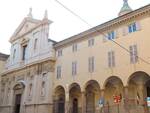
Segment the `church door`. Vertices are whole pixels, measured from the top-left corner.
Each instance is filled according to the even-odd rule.
[[[17,94],[16,96],[15,103],[15,113],[20,113],[20,109],[21,101],[21,94]]]
[[[58,104],[58,113],[64,113],[64,99],[60,98]]]

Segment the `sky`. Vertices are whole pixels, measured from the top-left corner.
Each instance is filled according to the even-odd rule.
[[[10,52],[10,48],[11,44],[9,43],[9,39],[19,25],[22,21],[27,15],[29,11],[29,7],[30,9],[32,6],[32,10],[33,18],[38,19],[42,19],[44,16],[44,10],[48,10],[48,18],[54,22],[50,25],[50,31],[49,38],[56,41],[60,41],[64,39],[79,33],[86,30],[90,28],[89,26],[84,23],[65,9],[54,0],[2,0],[0,4],[0,34],[0,52],[7,54],[11,53]],[[112,19],[118,16],[118,14],[123,4],[123,0],[58,0],[85,20],[91,25],[94,27],[94,26],[99,25]],[[150,3],[150,0],[128,0],[128,2],[130,6],[133,10],[137,9]]]

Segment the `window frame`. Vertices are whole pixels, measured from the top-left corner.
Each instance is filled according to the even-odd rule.
[[[96,39],[92,38],[88,40],[88,47],[90,47],[94,46],[95,42],[95,40]]]
[[[76,43],[77,44],[73,44],[72,47],[72,52],[76,52],[78,49],[78,44]]]
[[[128,33],[132,33],[137,31],[137,26],[135,21],[134,23],[133,23],[129,25],[128,26]]]
[[[108,67],[111,68],[115,67],[116,65],[115,56],[115,52],[113,51],[108,51]]]
[[[93,73],[95,69],[95,60],[94,56],[90,57],[88,59],[88,71],[91,73]]]
[[[78,75],[77,74],[77,61],[73,61],[72,64],[72,76]]]
[[[57,70],[56,77],[58,79],[60,79],[62,75],[62,68],[59,64],[59,66],[57,66]]]

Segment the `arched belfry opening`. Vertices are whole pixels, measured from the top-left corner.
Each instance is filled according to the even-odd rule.
[[[13,100],[14,108],[13,109],[13,113],[21,113],[22,104],[23,100],[22,102],[23,98],[23,96],[25,87],[25,83],[23,81],[20,81],[13,87],[14,93],[13,97],[14,95]]]

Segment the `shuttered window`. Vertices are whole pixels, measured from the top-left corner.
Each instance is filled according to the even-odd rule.
[[[92,56],[91,58],[90,56],[88,60],[89,64],[88,69],[90,73],[94,72],[94,68],[95,62],[94,61],[94,57]]]
[[[93,39],[89,39],[88,42],[88,47],[90,47],[94,45],[94,39],[92,38]]]
[[[77,73],[77,62],[75,61],[73,62],[72,63],[72,75],[76,75]]]
[[[139,60],[138,59],[137,46],[135,45],[131,45],[130,47],[129,45],[130,57],[130,63],[135,63]]]
[[[110,67],[115,67],[115,55],[114,51],[109,51],[108,54],[108,67],[109,67],[112,68]]]
[[[57,66],[57,79],[60,79],[61,77],[61,70],[62,72],[61,66]]]

